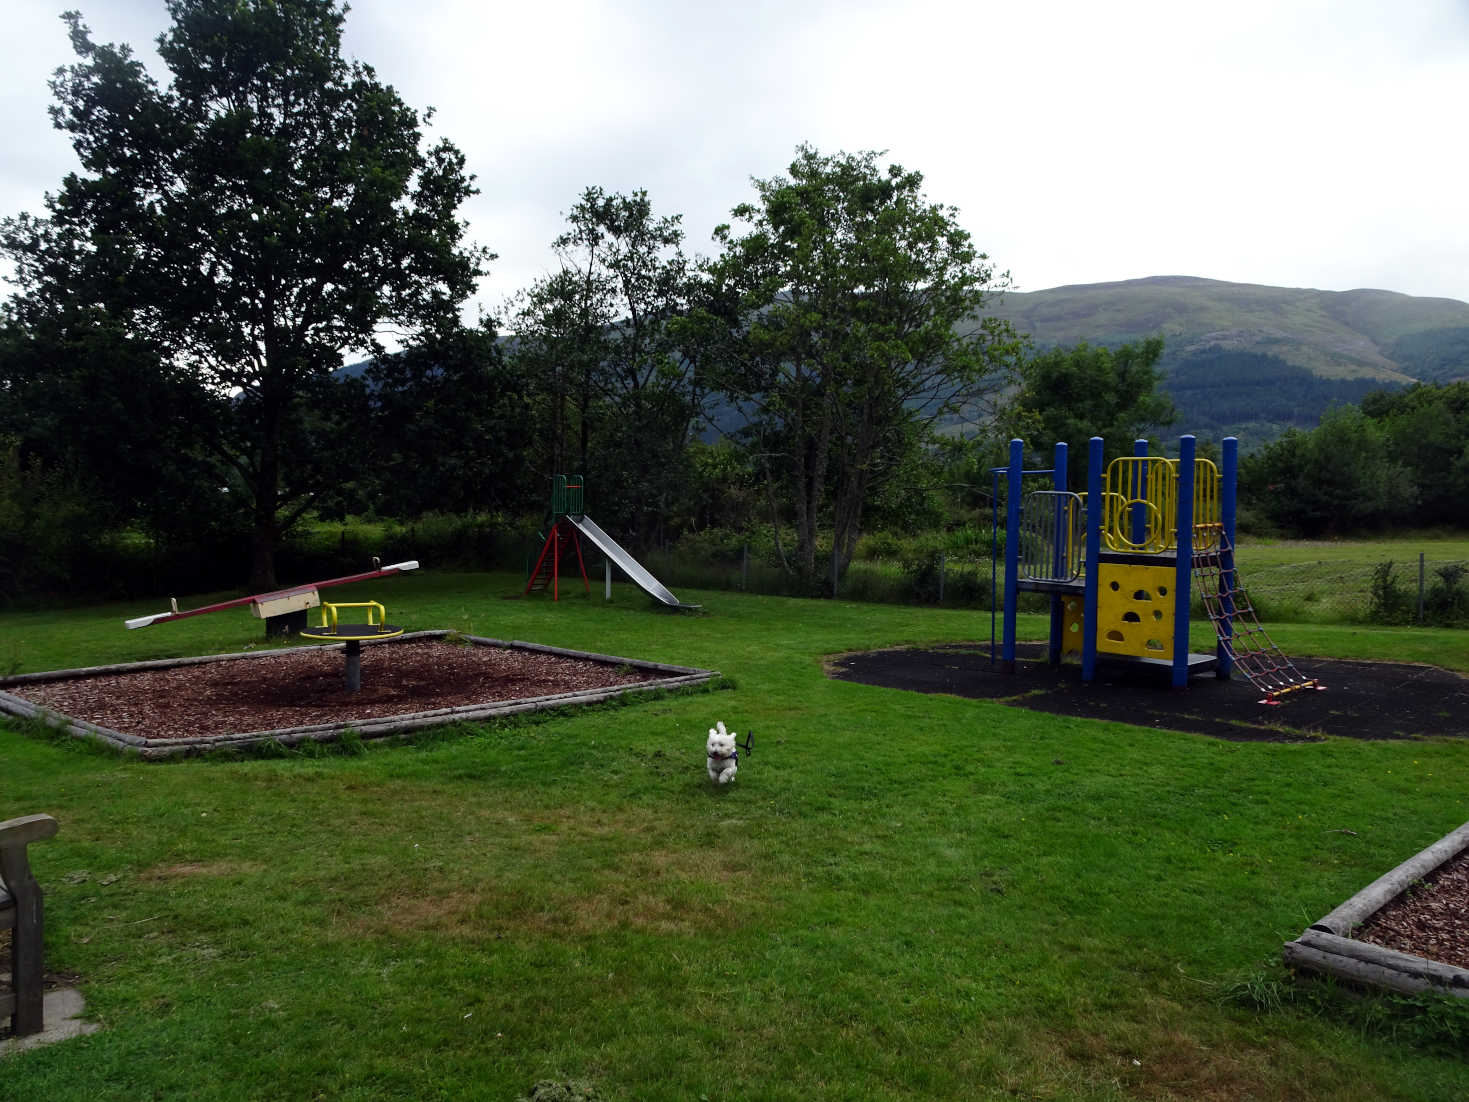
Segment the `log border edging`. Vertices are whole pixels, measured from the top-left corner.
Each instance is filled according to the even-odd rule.
[[[1353,939],[1349,934],[1412,885],[1469,848],[1469,822],[1465,823],[1368,885],[1304,931],[1298,939],[1283,945],[1283,959],[1287,965],[1323,972],[1357,983],[1409,994],[1432,991],[1469,999],[1469,970]]]
[[[707,683],[722,676],[716,671],[560,648],[514,640],[504,640],[444,630],[424,630],[379,642],[365,641],[364,646],[391,646],[395,641],[456,637],[475,645],[553,654],[626,666],[661,675],[641,683],[433,709],[399,715],[232,734],[179,739],[153,739],[114,730],[46,708],[3,690],[39,682],[277,656],[300,648],[272,648],[263,650],[145,661],[39,672],[0,678],[0,713],[40,722],[68,736],[100,742],[112,748],[151,760],[221,749],[245,749],[273,742],[286,746],[335,741],[351,730],[362,738],[410,737],[415,731],[456,723],[480,721],[509,715],[598,702],[633,693],[685,688]],[[344,649],[341,643],[311,649]]]

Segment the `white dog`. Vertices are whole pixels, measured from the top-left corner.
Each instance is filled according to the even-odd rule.
[[[736,777],[739,751],[736,741],[737,735],[726,731],[725,726],[721,720],[714,728],[710,728],[706,745],[707,768],[710,779],[722,785],[731,782]]]

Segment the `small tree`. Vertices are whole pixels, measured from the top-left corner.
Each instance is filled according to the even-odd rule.
[[[671,322],[687,312],[691,279],[679,216],[656,216],[645,190],[622,196],[590,186],[568,214],[568,229],[553,242],[561,270],[535,283],[516,303],[516,363],[532,383],[543,426],[542,475],[575,469],[594,479],[597,507],[632,529],[634,543],[650,540],[671,507],[687,472],[686,450],[702,395],[689,358],[675,342]]]
[[[1381,527],[1412,515],[1418,495],[1409,469],[1397,460],[1387,442],[1383,428],[1353,405],[1329,409],[1315,429],[1305,434],[1291,430],[1270,445],[1240,462],[1241,499],[1255,503],[1284,532],[1306,536],[1345,533]]]
[[[1006,323],[980,315],[988,294],[1005,286],[949,207],[930,203],[922,191],[922,175],[896,165],[880,168],[876,152],[827,156],[802,145],[786,176],[754,181],[759,201],[734,208],[734,217],[750,228],[742,235],[723,225],[715,233],[725,252],[710,266],[711,294],[689,336],[709,365],[716,386],[747,416],[746,440],[761,461],[777,526],[781,506],[795,519],[796,543],[788,565],[814,589],[834,593],[852,558],[868,502],[894,477],[937,419],[1004,380],[1020,345]],[[827,562],[817,565],[818,544],[829,545]]]
[[[65,15],[79,62],[52,79],[54,124],[70,135],[82,165],[46,201],[50,217],[6,219],[0,237],[27,297],[105,311],[192,375],[205,390],[230,399],[225,425],[207,437],[248,501],[252,528],[252,585],[274,585],[274,550],[281,535],[307,508],[339,459],[312,440],[313,402],[328,394],[324,382],[349,348],[381,351],[377,335],[387,325],[410,333],[451,328],[490,254],[465,244],[457,209],[475,191],[459,151],[446,140],[422,149],[422,119],[364,64],[344,60],[339,49],[346,8],[330,0],[167,0],[173,26],[158,42],[173,83],[162,90],[125,46],[95,45],[77,12]]]
[[[1012,435],[1023,437],[1044,454],[1056,441],[1070,444],[1070,485],[1083,486],[1087,459],[1085,445],[1091,436],[1104,437],[1107,460],[1131,453],[1134,440],[1173,423],[1177,415],[1172,400],[1159,390],[1161,375],[1156,367],[1165,346],[1161,336],[1112,348],[1081,343],[1073,347],[1049,349],[1029,357],[1020,367],[1021,386],[1005,416]]]

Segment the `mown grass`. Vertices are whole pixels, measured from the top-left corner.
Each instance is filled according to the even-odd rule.
[[[14,730],[0,729],[0,818],[44,809],[61,820],[61,834],[31,852],[48,898],[48,967],[76,974],[101,1033],[7,1059],[3,1093],[19,1098],[517,1098],[539,1079],[589,1079],[606,1099],[1124,1098],[1459,1099],[1469,1095],[1469,1064],[1436,1046],[1287,1000],[1252,1007],[1236,992],[1280,982],[1262,969],[1284,941],[1391,866],[1468,818],[1469,742],[1440,739],[1406,743],[1240,744],[826,680],[825,656],[882,645],[987,639],[989,614],[696,592],[708,616],[665,615],[625,586],[613,600],[507,601],[515,576],[422,574],[362,587],[400,622],[718,668],[732,690],[466,730],[358,754],[143,765]],[[121,619],[157,609],[131,604],[0,619],[11,665],[33,669],[238,648],[258,642],[260,622],[233,612],[126,633]],[[1276,639],[1303,653],[1427,659],[1469,670],[1463,633],[1278,625]],[[703,733],[716,717],[755,735],[755,751],[729,789],[711,789],[702,768]]]
[[[1469,560],[1469,538],[1431,534],[1407,535],[1369,539],[1357,538],[1346,540],[1292,540],[1245,536],[1239,538],[1238,560],[1242,569],[1261,569],[1312,563],[1375,563],[1390,560],[1406,568],[1416,565],[1420,552],[1425,555],[1430,563]]]

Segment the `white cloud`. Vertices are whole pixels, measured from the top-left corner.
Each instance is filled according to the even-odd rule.
[[[980,246],[1025,289],[1168,273],[1338,290],[1364,285],[1469,300],[1469,227],[1461,199],[1469,162],[1459,117],[1469,65],[1469,5],[1453,0],[1391,5],[1371,0],[1244,0],[1228,5],[961,0],[712,4],[672,0],[555,0],[537,5],[445,0],[357,0],[348,18],[347,52],[370,63],[416,107],[437,106],[434,130],[462,147],[483,191],[465,208],[475,238],[501,255],[479,298],[491,307],[548,269],[562,214],[588,184],[623,191],[646,186],[659,213],[683,213],[691,249],[709,252],[709,231],[750,194],[749,177],[780,174],[801,140],[827,151],[876,148],[926,175],[929,198],[956,205]],[[52,6],[20,0],[2,50],[10,149],[0,169],[0,213],[39,209],[41,194],[73,166],[62,137],[48,128],[46,75],[71,58]],[[161,0],[115,0],[86,16],[100,40],[129,40],[163,77],[147,46],[167,23]]]

